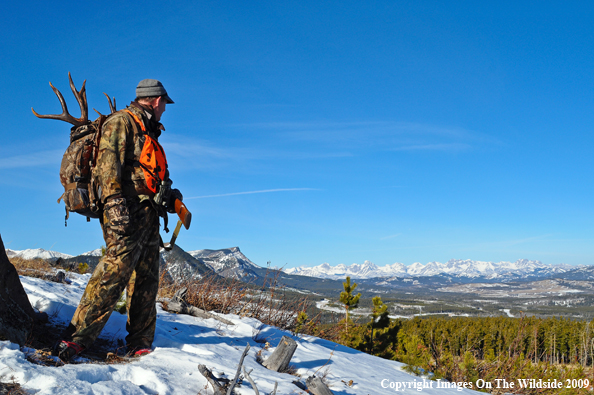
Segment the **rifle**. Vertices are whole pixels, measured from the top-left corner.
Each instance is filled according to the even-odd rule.
[[[180,199],[175,199],[174,205],[175,211],[179,218],[176,227],[174,231],[170,242],[164,244],[164,250],[168,251],[172,250],[173,246],[181,228],[182,223],[186,229],[189,229],[191,221],[192,215],[185,205]]]

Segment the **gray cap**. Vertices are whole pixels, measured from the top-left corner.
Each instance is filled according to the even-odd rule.
[[[171,104],[175,103],[168,95],[163,85],[160,81],[153,79],[144,79],[138,83],[136,90],[136,97],[139,98],[148,97],[163,96],[167,103]]]

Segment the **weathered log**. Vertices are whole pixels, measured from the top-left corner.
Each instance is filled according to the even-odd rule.
[[[186,303],[186,298],[188,290],[185,286],[184,288],[179,289],[174,295],[172,298],[172,301],[182,303]]]
[[[263,364],[267,369],[279,372],[283,372],[287,370],[290,361],[294,354],[297,347],[297,343],[291,338],[287,336],[283,336],[277,347],[273,353]]]
[[[332,391],[325,385],[319,377],[315,376],[311,376],[306,379],[306,384],[310,392],[315,395],[333,395]]]
[[[20,345],[24,345],[31,333],[36,314],[20,281],[17,271],[8,258],[0,235],[0,335],[11,341]]]
[[[206,311],[190,305],[184,302],[178,302],[171,300],[167,305],[167,310],[171,312],[182,314],[187,314],[201,318],[206,319],[212,318],[221,322],[227,325],[234,325],[234,323],[226,319],[213,314]]]
[[[199,372],[203,375],[212,386],[214,391],[214,395],[225,395],[224,388],[225,387],[221,385],[218,380],[212,373],[205,365],[200,364],[198,367]]]

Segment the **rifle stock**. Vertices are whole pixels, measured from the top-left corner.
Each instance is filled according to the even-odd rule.
[[[174,204],[175,211],[179,217],[183,224],[186,229],[189,229],[191,221],[192,215],[183,202],[178,199],[177,198]]]

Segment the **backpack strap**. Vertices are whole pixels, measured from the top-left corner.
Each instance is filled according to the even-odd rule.
[[[146,129],[143,122],[142,121],[138,116],[129,110],[127,109],[123,110],[130,115],[136,122],[132,122],[133,124],[137,123],[136,124],[140,125],[142,131],[146,133]]]

